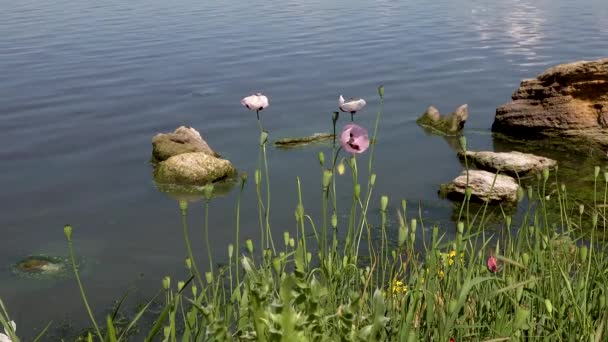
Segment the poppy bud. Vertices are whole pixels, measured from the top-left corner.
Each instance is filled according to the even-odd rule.
[[[388,204],[388,197],[386,196],[382,196],[381,199],[381,209],[384,213],[385,212]]]
[[[245,242],[247,250],[248,250],[248,252],[252,254],[254,250],[253,245],[253,243],[251,239],[247,239]]]
[[[325,157],[323,151],[319,151],[318,155],[318,159],[321,166],[324,166],[325,161]]]
[[[64,228],[64,234],[69,242],[70,240],[71,242],[72,233],[73,229],[71,225],[65,225]]]
[[[183,199],[180,199],[179,201],[179,205],[180,209],[182,212],[186,211],[188,207],[188,203],[187,200]]]
[[[169,290],[170,288],[170,282],[171,284],[170,278],[169,276],[165,276],[162,280],[162,285],[165,290]]]

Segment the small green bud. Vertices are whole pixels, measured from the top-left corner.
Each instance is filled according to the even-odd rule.
[[[457,300],[453,299],[449,301],[448,308],[448,312],[451,314],[456,310],[457,306]]]
[[[592,226],[594,229],[597,225],[598,218],[598,214],[597,213],[593,213],[592,218]]]
[[[312,255],[311,252],[307,252],[306,257],[307,262],[309,265],[312,259]]]
[[[397,259],[397,254],[395,250],[392,250],[391,253],[391,255],[394,261],[395,260]]]
[[[256,185],[259,185],[261,182],[261,173],[260,169],[256,169],[254,175],[254,180]]]
[[[252,254],[254,250],[253,245],[253,243],[251,239],[247,239],[245,242],[246,246],[246,248],[250,254]]]
[[[319,151],[318,155],[318,159],[321,166],[323,167],[325,162],[325,157],[323,151]]]
[[[65,225],[64,228],[64,234],[69,242],[70,240],[71,242],[72,233],[73,229],[71,225]]]
[[[507,229],[510,229],[512,221],[512,217],[511,216],[507,216],[505,219],[505,224],[506,222]]]
[[[292,248],[296,247],[295,246],[295,242],[294,238],[290,238],[289,242],[289,246]]]
[[[214,276],[213,278],[213,273],[211,272],[205,272],[205,279],[208,284],[212,284],[213,282]]]
[[[465,190],[465,196],[467,200],[470,200],[471,198],[472,192],[472,188],[467,186]]]
[[[465,151],[467,150],[467,141],[465,136],[460,136],[459,139],[459,143],[462,150]]]
[[[532,235],[533,235],[535,231],[535,227],[534,226],[530,226],[529,225],[528,230],[531,236]]]
[[[400,226],[398,232],[398,246],[401,247],[403,246],[407,237],[407,231],[405,227],[406,226]]]
[[[588,250],[587,246],[583,246],[579,248],[579,256],[581,260],[582,263],[585,263],[588,255]]]
[[[205,186],[203,190],[204,194],[205,197],[208,202],[212,197],[214,188],[214,186],[213,184],[209,184]]]
[[[542,172],[543,180],[546,181],[548,180],[550,173],[550,172],[548,168],[544,168]]]
[[[247,182],[248,178],[248,174],[246,173],[241,173],[240,176],[242,185],[245,186],[243,185]]]
[[[549,299],[545,299],[544,301],[546,309],[550,316],[552,314],[553,308],[552,303]]]
[[[266,131],[262,131],[260,135],[260,146],[264,145],[267,141],[268,137],[268,133]]]
[[[388,197],[386,196],[381,196],[381,209],[383,212],[386,211],[388,203]]]
[[[530,257],[528,253],[523,253],[522,256],[522,261],[524,265],[525,266],[527,267],[529,265]]]
[[[228,246],[228,255],[230,260],[232,259],[234,251],[234,247],[232,243],[231,242]]]
[[[596,180],[599,175],[600,171],[600,166],[595,166],[594,171],[594,177]]]
[[[162,285],[165,290],[169,290],[170,289],[170,285],[171,281],[169,276],[165,276],[162,280]]]
[[[289,243],[290,236],[289,232],[285,231],[283,234],[284,242],[285,247],[287,247]]]
[[[191,270],[192,266],[192,262],[190,258],[186,258],[185,261],[186,268],[189,270]]]
[[[384,94],[384,89],[383,85],[380,85],[378,88],[378,94],[380,98],[383,98]]]
[[[584,212],[584,206],[585,205],[581,204],[579,206],[579,213],[581,216]]]
[[[370,185],[373,186],[374,186],[376,179],[376,174],[374,173],[372,173],[370,177]]]
[[[359,200],[360,196],[361,189],[360,184],[356,184],[354,187],[354,195],[356,200]]]
[[[304,215],[304,208],[302,204],[298,204],[296,208],[296,214],[298,218],[302,219]]]
[[[458,222],[457,225],[457,231],[459,234],[463,234],[464,230],[464,223],[462,222]]]
[[[517,202],[521,202],[523,200],[524,196],[524,191],[522,187],[520,186],[518,186],[517,191]]]
[[[331,220],[331,224],[334,229],[337,228],[338,222],[338,218],[336,213],[334,212],[332,215]]]
[[[341,113],[337,112],[333,112],[332,115],[332,120],[334,123],[335,125],[335,123],[339,118],[339,114]]]
[[[192,285],[191,289],[193,297],[196,298],[198,291],[198,289],[196,285]]]
[[[341,160],[340,162],[337,166],[337,171],[339,175],[343,175],[345,172],[345,167],[343,162]]]
[[[285,256],[285,252],[281,251],[280,253],[279,251],[279,256],[282,260]]]
[[[566,186],[563,182],[560,187],[562,192],[562,193],[566,191]]]
[[[277,274],[280,274],[281,272],[281,260],[278,258],[274,258],[272,261],[272,265],[274,270]]]
[[[183,281],[178,281],[177,286],[177,288],[178,292],[182,290],[185,285],[185,282]]]
[[[344,254],[342,264],[343,268],[347,268],[346,267],[348,264],[348,257],[349,256],[345,255]]]
[[[417,225],[417,221],[416,219],[412,219],[410,224],[412,233],[415,233],[416,231]]]
[[[330,185],[333,174],[331,170],[324,170],[323,173],[322,181],[323,189],[326,190],[329,186]]]
[[[186,211],[188,207],[188,203],[187,200],[183,199],[180,199],[179,202],[179,206],[181,211]]]

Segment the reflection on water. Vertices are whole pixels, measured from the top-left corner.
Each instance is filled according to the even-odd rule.
[[[92,271],[82,276],[95,309],[100,315],[136,277],[140,299],[155,291],[162,276],[183,277],[183,251],[178,198],[197,199],[201,194],[159,192],[150,177],[150,142],[153,135],[187,124],[198,129],[213,148],[230,160],[239,170],[253,175],[258,163],[256,116],[242,109],[239,99],[258,90],[271,96],[271,105],[262,118],[272,140],[331,130],[331,118],[339,92],[364,97],[369,105],[356,116],[357,123],[372,128],[378,106],[377,85],[385,84],[385,106],[375,158],[378,192],[396,202],[405,197],[416,216],[418,203],[429,226],[438,222],[448,235],[454,231],[451,220],[453,204],[437,198],[438,185],[455,177],[463,169],[455,153],[458,141],[426,135],[414,121],[430,104],[446,110],[468,102],[470,115],[464,132],[470,149],[500,149],[488,133],[496,106],[508,100],[521,79],[533,76],[549,65],[570,60],[598,58],[606,54],[608,4],[605,0],[405,1],[392,0],[216,1],[107,0],[102,2],[57,0],[49,2],[27,0],[3,2],[0,24],[0,159],[2,163],[0,201],[3,213],[0,217],[0,260],[18,260],[28,255],[66,255],[62,225],[72,223],[77,254],[89,260]],[[77,330],[87,324],[73,282],[37,283],[14,277],[7,268],[0,268],[0,294],[29,340],[51,319],[67,320]],[[297,202],[296,176],[300,176],[306,209],[314,215],[320,211],[318,151],[332,152],[323,144],[285,151],[269,147],[274,227],[281,233],[294,227],[293,211]],[[210,225],[218,261],[225,257],[225,246],[234,241],[234,213],[238,185],[210,202]],[[242,237],[258,236],[255,188],[250,180],[243,193]],[[202,241],[200,229],[205,205],[195,201],[188,207],[194,241]],[[350,178],[341,177],[340,186],[350,190]],[[205,263],[205,251],[200,251],[201,264]],[[571,158],[569,151],[560,158]]]

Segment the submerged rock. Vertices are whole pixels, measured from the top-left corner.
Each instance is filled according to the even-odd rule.
[[[166,184],[154,182],[156,189],[160,192],[165,194],[169,197],[179,201],[184,200],[188,202],[197,202],[203,200],[205,195],[205,186],[191,185]],[[238,182],[238,178],[235,177],[229,178],[213,183],[213,197],[223,196],[230,192]]]
[[[152,143],[153,147],[153,158],[157,161],[163,161],[180,154],[192,152],[201,152],[216,157],[220,155],[213,151],[197,130],[191,127],[181,126],[176,129],[173,133],[160,133],[153,137]]]
[[[288,138],[281,139],[274,142],[275,146],[283,148],[288,148],[300,146],[305,145],[312,143],[326,141],[334,138],[334,135],[329,133],[316,133],[309,136],[304,137]]]
[[[468,170],[468,185],[471,189],[471,199],[475,201],[492,202],[515,202],[517,199],[517,191],[519,186],[515,179],[509,176],[503,175],[497,175],[488,171],[476,170]],[[460,200],[464,198],[467,185],[467,171],[464,171],[451,182],[440,186],[440,194],[451,199]]]
[[[557,163],[555,160],[531,154],[514,151],[509,152],[473,151],[466,151],[467,160],[475,167],[484,170],[494,172],[499,171],[514,176],[525,176],[539,172],[545,169],[554,167]],[[464,159],[464,152],[457,153],[461,159]]]
[[[217,158],[206,153],[200,152],[192,152],[176,155],[160,163],[156,168],[154,173],[155,181],[162,184],[197,185],[204,185],[231,177],[237,174],[236,170],[228,160]]]
[[[417,124],[434,129],[438,133],[445,135],[457,135],[463,128],[468,117],[468,105],[464,104],[457,108],[454,112],[444,116],[443,117],[435,107],[431,106],[416,120]]]
[[[536,135],[540,134],[573,137],[584,137],[604,145],[608,145],[608,58],[594,61],[581,61],[573,63],[559,65],[548,69],[535,78],[522,81],[519,87],[512,96],[512,102],[499,106],[496,111],[495,121],[492,126],[493,131],[513,135]]]
[[[34,256],[29,256],[19,261],[13,265],[13,272],[20,276],[35,278],[46,278],[67,275],[69,267],[67,259],[63,258],[43,255],[32,255]]]

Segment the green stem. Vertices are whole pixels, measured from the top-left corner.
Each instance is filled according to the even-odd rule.
[[[199,282],[201,288],[205,287],[198,269],[196,265],[189,238],[188,230],[187,229],[186,210],[182,210],[182,225],[184,237],[188,254],[194,274]]]
[[[210,245],[209,240],[208,218],[209,214],[209,204],[210,200],[206,200],[205,205],[205,229],[204,227],[205,240],[207,251],[209,263],[209,268],[211,273],[213,274],[213,263]]]
[[[101,333],[99,328],[96,322],[86,296],[77,268],[73,251],[73,248],[71,239],[68,239],[68,247],[72,266],[78,286],[84,303],[90,319],[95,329],[97,335],[101,342],[104,340]]]

